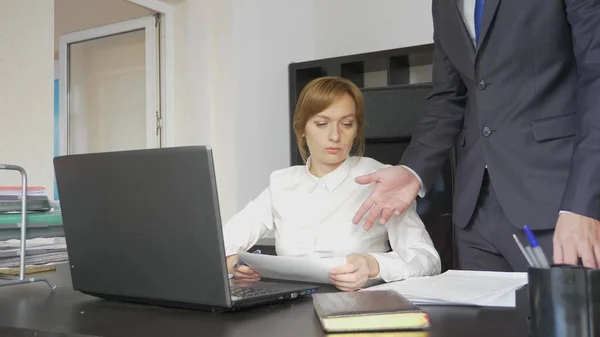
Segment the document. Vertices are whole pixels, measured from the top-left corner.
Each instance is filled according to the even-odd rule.
[[[240,251],[238,254],[240,259],[260,274],[261,278],[278,279],[304,282],[321,283],[330,283],[329,278],[330,268],[337,267],[346,264],[346,257],[328,258],[312,258],[290,257],[268,255],[256,254]]]
[[[381,289],[390,289],[396,291],[414,303],[419,304],[434,304],[490,306],[507,307],[515,307],[515,291],[528,283],[527,273],[450,270],[439,275],[433,276],[412,278],[371,287],[361,291],[367,291]]]

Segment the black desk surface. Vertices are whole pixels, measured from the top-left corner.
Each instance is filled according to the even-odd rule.
[[[44,337],[73,336],[177,336],[245,337],[264,336],[300,337],[325,336],[314,313],[310,297],[235,312],[215,313],[106,301],[74,291],[71,286],[69,271],[66,265],[59,265],[57,271],[34,275],[46,277],[58,286],[53,291],[44,283],[37,283],[0,287],[0,336],[35,336]],[[424,306],[425,310],[430,314],[432,324],[428,337],[451,336],[461,336],[510,337],[526,336],[526,325],[518,319],[514,309],[440,306]]]

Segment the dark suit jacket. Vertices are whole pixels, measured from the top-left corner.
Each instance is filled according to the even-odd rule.
[[[486,164],[500,204],[513,225],[520,227],[528,223],[533,229],[549,229],[554,227],[560,210],[565,210],[600,219],[600,1],[588,0],[486,0],[479,47],[475,49],[454,0],[433,0],[434,45],[433,88],[424,117],[415,129],[412,141],[401,161],[419,174],[426,188],[430,186],[452,146],[457,144],[457,165],[454,204],[454,223],[462,227],[466,226],[474,210]]]

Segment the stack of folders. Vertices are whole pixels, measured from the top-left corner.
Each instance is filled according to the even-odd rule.
[[[429,315],[397,292],[390,290],[377,290],[379,291],[357,292],[317,293],[312,295],[315,312],[322,326],[323,330],[329,333],[353,333],[357,336],[366,332],[389,332],[402,333],[401,336],[426,336],[430,324]]]
[[[22,205],[22,190],[20,186],[0,186],[0,213],[5,212],[20,212]],[[41,186],[29,186],[27,189],[27,211],[49,211],[51,208],[51,204],[46,192],[46,188]]]

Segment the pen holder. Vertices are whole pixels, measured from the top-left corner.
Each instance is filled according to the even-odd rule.
[[[528,291],[530,324],[529,329],[531,337],[564,337],[568,336],[591,337],[600,336],[600,270],[586,268],[579,266],[553,265],[549,268],[528,268]]]

